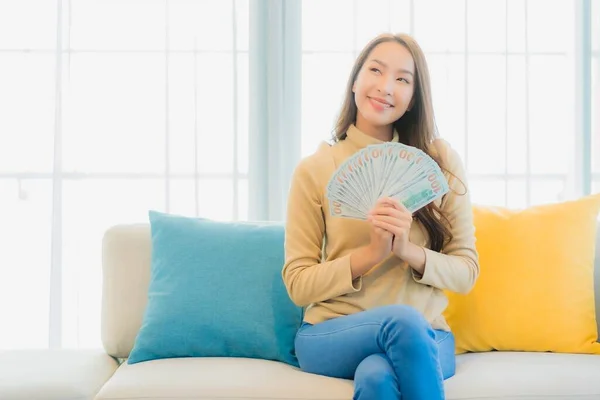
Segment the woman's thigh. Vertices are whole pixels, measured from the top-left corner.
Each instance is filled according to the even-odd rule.
[[[455,368],[456,364],[455,353],[455,339],[453,334],[454,333],[440,330],[435,330],[435,340],[438,346],[438,354],[439,362],[444,380],[449,378],[455,375]]]
[[[381,329],[386,320],[390,317],[390,313],[404,313],[409,320],[422,319],[416,310],[407,306],[386,306],[362,312],[325,321],[316,325],[304,324],[300,329],[296,337],[296,352],[301,369],[307,372],[341,378],[352,379],[356,369],[360,362],[372,354],[385,353],[384,347],[381,341]],[[440,360],[444,378],[454,375],[454,340],[451,333],[442,331],[435,331],[435,341],[444,345],[440,350]]]
[[[380,324],[374,322],[362,321],[345,317],[339,317],[315,325],[303,324],[296,337],[295,343],[296,353],[301,369],[307,372],[339,378],[352,379],[357,366],[363,359],[372,354],[383,352],[377,341]]]

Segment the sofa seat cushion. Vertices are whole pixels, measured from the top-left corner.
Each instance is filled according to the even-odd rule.
[[[344,400],[352,398],[353,388],[352,381],[325,377],[301,372],[297,368],[278,362],[254,359],[230,358],[180,358],[156,360],[131,365],[124,363],[98,394],[97,400],[163,400],[188,399],[217,400],[261,399],[265,400],[284,399],[328,399]],[[567,354],[490,352],[466,354],[457,356],[457,374],[445,382],[447,400],[518,400],[565,399],[583,400],[600,398],[600,356]]]
[[[457,356],[457,374],[446,381],[447,398],[454,400],[554,400],[583,400],[600,399],[600,356],[594,355],[522,352],[491,352],[487,353],[470,353]]]
[[[275,399],[332,399],[339,400],[352,398],[353,388],[352,381],[331,378],[305,373],[295,367],[281,362],[246,358],[172,358],[155,360],[134,364],[123,363],[111,379],[102,389],[98,395],[97,400],[132,399],[142,400],[207,399],[254,399],[270,400]]]
[[[92,400],[100,389],[118,368],[118,362],[101,350],[13,350],[0,352],[0,399],[7,400],[59,400]]]

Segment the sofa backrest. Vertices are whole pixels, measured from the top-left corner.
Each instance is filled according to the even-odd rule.
[[[132,224],[130,225],[120,225],[110,228],[105,234],[103,239],[102,260],[103,278],[101,324],[101,338],[106,352],[113,357],[122,358],[127,358],[132,349],[138,332],[142,324],[143,317],[147,302],[147,297],[150,279],[151,247],[150,224]]]
[[[150,278],[151,247],[150,224],[135,224],[115,226],[105,233],[103,241],[103,278],[101,335],[104,348],[109,355],[119,358],[127,358],[133,347],[136,336],[141,326],[147,302],[147,295]],[[596,319],[600,329],[600,222],[596,237],[595,272],[595,283]]]

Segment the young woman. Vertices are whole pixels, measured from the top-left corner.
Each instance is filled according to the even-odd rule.
[[[357,59],[348,82],[345,99],[336,127],[334,145],[323,144],[316,153],[302,160],[295,170],[289,195],[286,229],[284,279],[290,298],[298,305],[307,307],[303,323],[296,337],[296,351],[301,369],[311,373],[355,380],[355,399],[444,399],[443,380],[455,374],[454,337],[442,314],[448,303],[443,290],[466,293],[473,287],[479,272],[470,199],[467,193],[465,172],[459,157],[449,144],[436,136],[428,69],[422,50],[411,36],[386,34],[377,37],[366,46]],[[386,141],[400,142],[424,150],[440,165],[450,185],[450,192],[412,215],[396,199],[381,198],[371,210],[368,221],[331,217],[325,194],[327,183],[338,166],[355,152],[369,145]]]

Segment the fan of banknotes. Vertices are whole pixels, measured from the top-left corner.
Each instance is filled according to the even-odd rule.
[[[449,188],[448,183],[438,165],[429,155],[417,148],[399,143],[386,142],[381,144],[367,146],[346,160],[334,173],[328,184],[326,194],[329,202],[330,214],[334,216],[366,220],[369,212],[374,206],[378,199],[385,197],[391,197],[396,199],[400,202],[412,213],[425,206],[448,192]]]

